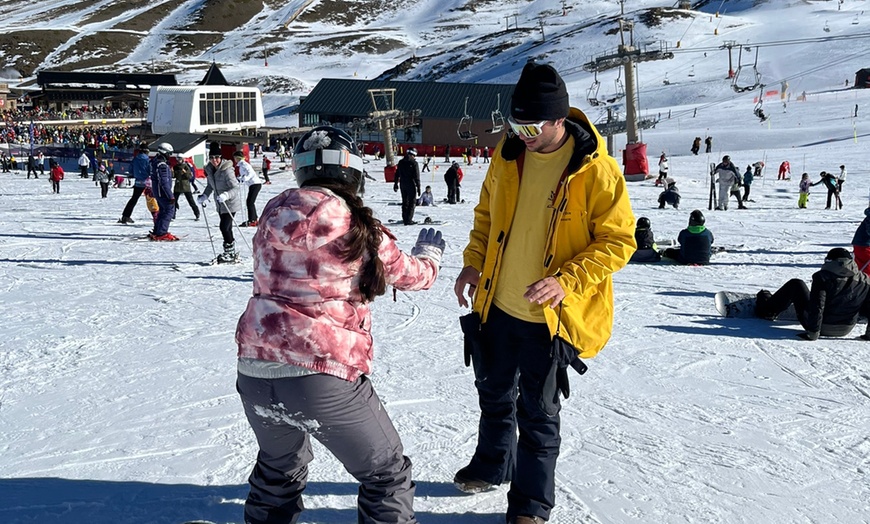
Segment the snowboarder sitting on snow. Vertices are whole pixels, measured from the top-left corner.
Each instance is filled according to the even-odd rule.
[[[676,185],[676,181],[671,178],[667,178],[665,182],[667,186],[666,190],[660,193],[658,200],[659,204],[659,209],[664,209],[666,204],[670,204],[676,209],[678,209],[680,201],[680,195],[679,190]]]
[[[870,314],[870,277],[860,272],[847,249],[835,248],[829,251],[820,270],[813,274],[811,289],[800,279],[791,279],[771,295],[769,291],[762,289],[757,295],[755,314],[759,317],[773,320],[793,303],[799,322],[806,331],[797,336],[806,340],[817,340],[819,336],[836,337],[847,336],[857,323],[859,315],[866,317]],[[861,338],[870,341],[870,323]]]
[[[705,226],[705,218],[701,210],[694,210],[689,217],[688,227],[680,232],[678,236],[679,248],[667,248],[662,254],[665,257],[673,259],[682,264],[693,265],[709,265],[714,239],[713,234]]]
[[[427,185],[424,191],[418,199],[417,205],[422,206],[434,206],[434,198],[431,187]]]
[[[635,234],[635,238],[637,245],[637,249],[630,259],[630,263],[646,263],[659,262],[661,258],[654,240],[654,234],[651,228],[650,220],[646,217],[640,217],[637,221]]]

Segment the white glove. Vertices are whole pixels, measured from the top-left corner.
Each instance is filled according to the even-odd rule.
[[[420,231],[416,244],[411,251],[412,256],[420,258],[429,258],[439,267],[445,245],[445,241],[443,240],[441,232],[431,228],[425,228]]]
[[[224,203],[228,200],[229,196],[225,193],[224,193],[217,195],[217,197],[216,198],[219,203]]]
[[[197,197],[197,201],[200,206],[202,207],[206,207],[206,205],[208,198],[206,195],[202,194]]]

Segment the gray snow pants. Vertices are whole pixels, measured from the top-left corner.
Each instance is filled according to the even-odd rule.
[[[415,486],[411,479],[411,461],[405,457],[399,436],[367,377],[363,376],[351,382],[326,374],[316,374],[299,377],[272,379],[254,378],[238,374],[237,386],[247,418],[256,436],[260,449],[255,466],[249,478],[250,491],[245,504],[245,524],[295,524],[303,509],[302,495],[307,483],[308,464],[313,458],[310,435],[322,443],[361,484],[358,496],[358,524],[417,524],[412,506]]]

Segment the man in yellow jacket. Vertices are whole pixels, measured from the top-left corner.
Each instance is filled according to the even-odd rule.
[[[560,445],[559,389],[567,395],[566,366],[581,370],[578,358],[591,358],[605,345],[611,334],[613,319],[612,274],[626,265],[635,250],[635,223],[624,179],[616,161],[607,154],[605,142],[581,110],[570,108],[564,82],[552,66],[530,63],[525,65],[512,97],[510,122],[511,130],[495,150],[474,214],[474,223],[464,255],[464,266],[453,288],[462,307],[468,306],[467,296],[480,323],[476,329],[463,324],[471,354],[481,410],[477,448],[468,465],[457,472],[453,482],[461,491],[476,493],[509,481],[507,524],[539,524],[547,521],[555,502],[555,467]]]

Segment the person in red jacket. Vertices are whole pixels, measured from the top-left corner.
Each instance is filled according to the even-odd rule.
[[[52,193],[60,193],[60,181],[64,179],[64,172],[61,166],[52,158],[50,161],[50,176],[49,176],[52,186]]]
[[[315,128],[301,138],[293,156],[293,169],[299,188],[286,189],[264,207],[253,241],[253,294],[239,320],[236,335],[239,356],[237,386],[246,415],[261,448],[249,480],[251,490],[245,504],[245,523],[295,523],[303,510],[302,495],[307,483],[308,464],[312,459],[311,436],[323,444],[361,484],[357,503],[358,522],[417,524],[412,505],[415,487],[411,477],[411,462],[403,453],[402,442],[369,379],[373,355],[370,303],[390,286],[402,290],[426,290],[434,283],[445,244],[439,231],[423,229],[410,255],[401,252],[392,236],[358,195],[364,175],[363,162],[353,138],[330,125]]]

